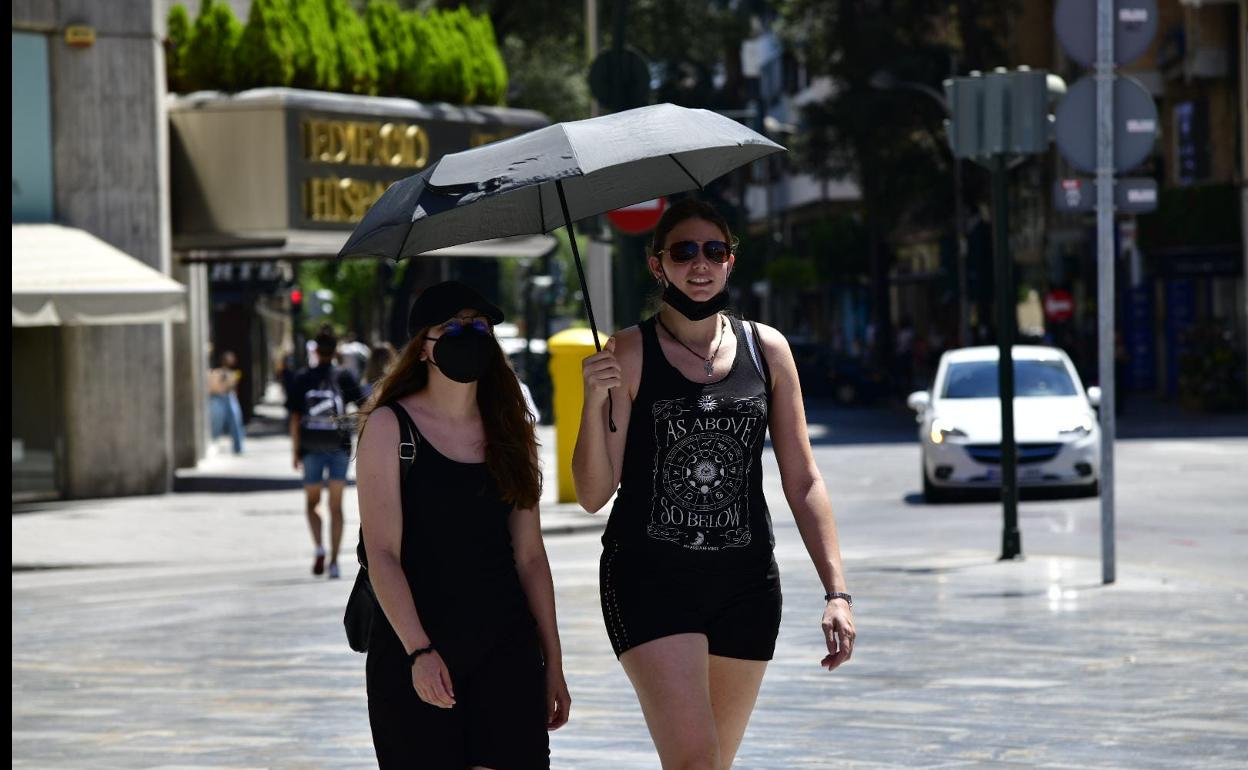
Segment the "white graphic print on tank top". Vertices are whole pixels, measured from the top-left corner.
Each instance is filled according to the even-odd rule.
[[[766,427],[766,403],[763,397],[738,398],[706,396],[655,401],[652,408],[655,435],[654,484],[647,535],[653,539],[675,543],[689,550],[712,551],[749,546],[751,539],[748,481],[753,460],[752,449]]]

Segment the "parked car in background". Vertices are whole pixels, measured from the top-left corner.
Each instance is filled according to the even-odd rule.
[[[998,388],[998,348],[984,346],[946,351],[939,363],[932,390],[912,393],[906,402],[917,414],[921,452],[921,474],[925,498],[930,502],[944,501],[960,490],[1000,488],[1001,482],[1001,407]],[[1064,351],[1052,347],[1019,345],[1012,348],[1015,385],[1014,415],[1019,487],[1073,487],[1086,494],[1097,495],[1100,433],[1095,408],[1099,406],[1100,392],[1096,387],[1085,390],[1073,364]]]

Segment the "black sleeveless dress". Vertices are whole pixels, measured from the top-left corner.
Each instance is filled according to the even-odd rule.
[[[404,408],[396,403],[391,408],[417,442],[416,458],[402,483],[403,528],[400,560],[422,624],[450,671],[456,706],[447,710],[421,702],[413,687],[404,647],[382,612],[375,614],[366,665],[370,721],[380,767],[461,770],[474,766],[549,769],[544,668],[536,628],[516,568],[509,527],[513,505],[503,501],[485,465],[450,461],[425,440]]]
[[[706,634],[711,654],[755,660],[770,660],[779,626],[781,596],[770,515],[762,491],[761,458],[769,418],[769,390],[765,370],[754,363],[741,320],[729,318],[738,345],[730,372],[717,382],[701,383],[688,380],[663,355],[653,317],[640,324],[643,347],[642,381],[632,405],[619,491],[603,539],[600,582],[603,616],[617,656],[637,645],[676,633]]]

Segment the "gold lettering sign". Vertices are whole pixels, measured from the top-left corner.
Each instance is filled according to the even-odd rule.
[[[388,187],[388,182],[334,177],[308,178],[304,183],[303,196],[304,212],[307,219],[314,222],[351,224],[358,223],[370,207],[378,200]]]
[[[502,130],[493,132],[475,131],[471,132],[469,140],[470,147],[475,147],[512,137],[516,135],[516,132],[511,130]]]
[[[406,123],[307,119],[303,123],[304,159],[313,163],[339,165],[373,166],[409,169],[421,169],[427,165],[430,153],[430,144],[427,132],[419,125]]]

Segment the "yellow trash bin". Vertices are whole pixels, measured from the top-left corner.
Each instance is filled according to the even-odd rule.
[[[557,466],[555,470],[558,484],[558,502],[576,502],[575,490],[571,469],[573,456],[583,404],[582,360],[596,352],[592,332],[586,328],[572,328],[560,332],[547,340],[549,366],[553,389],[554,420],[556,429],[556,450]],[[609,338],[600,332],[599,339],[604,346]]]

